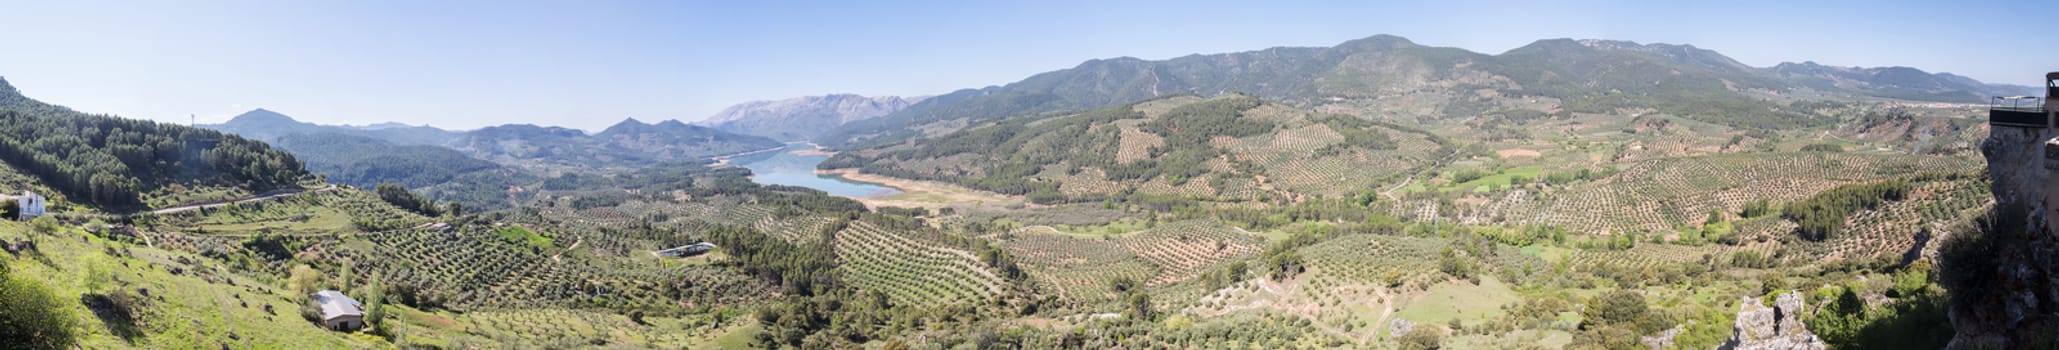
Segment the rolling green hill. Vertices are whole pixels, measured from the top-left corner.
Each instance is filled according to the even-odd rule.
[[[905,178],[944,181],[1006,194],[1023,195],[1038,203],[1093,201],[1139,195],[1208,200],[1255,200],[1268,198],[1347,197],[1370,191],[1375,183],[1393,180],[1452,150],[1442,139],[1418,130],[1341,115],[1319,114],[1249,96],[1235,94],[1209,99],[1186,94],[1059,117],[1007,119],[973,126],[944,135],[880,147],[843,152],[820,165],[824,168],[859,168],[865,172]]]
[[[309,170],[326,176],[330,181],[368,188],[382,182],[390,182],[411,188],[418,188],[441,184],[467,173],[506,170],[498,164],[473,158],[444,147],[420,145],[397,145],[372,138],[332,133],[294,134],[281,137],[276,142],[278,146],[306,162]]]

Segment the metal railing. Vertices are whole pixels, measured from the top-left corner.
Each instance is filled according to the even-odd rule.
[[[1989,124],[1994,125],[2020,127],[2031,127],[2038,128],[2051,127],[2050,113],[2045,112],[2042,108],[2026,107],[1995,107],[1990,110]]]

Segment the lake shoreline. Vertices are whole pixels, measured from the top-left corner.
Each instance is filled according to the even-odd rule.
[[[893,195],[857,197],[853,198],[872,208],[883,206],[906,207],[916,207],[936,209],[960,204],[972,206],[998,206],[1022,202],[1021,196],[1010,196],[966,188],[951,184],[928,181],[905,179],[865,173],[855,168],[843,168],[839,169],[816,169],[815,174],[833,176],[849,181],[874,184],[895,189],[901,192]],[[907,197],[922,197],[917,199]]]
[[[839,153],[837,152],[828,150],[821,146],[811,142],[803,142],[802,144],[808,145],[812,149],[806,149],[796,150],[790,153],[797,155],[806,156],[817,156],[830,157]]]

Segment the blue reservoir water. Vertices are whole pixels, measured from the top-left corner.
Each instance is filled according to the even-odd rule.
[[[741,156],[729,159],[730,163],[747,168],[754,174],[752,180],[758,183],[808,187],[824,191],[832,195],[848,197],[878,197],[899,194],[898,190],[878,184],[848,180],[836,175],[815,174],[816,165],[827,160],[828,156],[794,154],[798,150],[813,150],[812,146],[804,144],[796,144],[776,152],[771,152]]]

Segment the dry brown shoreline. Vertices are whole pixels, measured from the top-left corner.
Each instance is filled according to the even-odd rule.
[[[872,196],[857,198],[861,203],[874,208],[881,206],[938,208],[949,207],[954,205],[975,206],[998,206],[1022,202],[1021,196],[1010,196],[975,190],[954,185],[929,181],[913,180],[864,173],[854,168],[815,170],[816,174],[837,176],[847,180],[876,184],[898,190],[901,194],[886,196]],[[910,200],[910,197],[930,197],[942,200]]]

